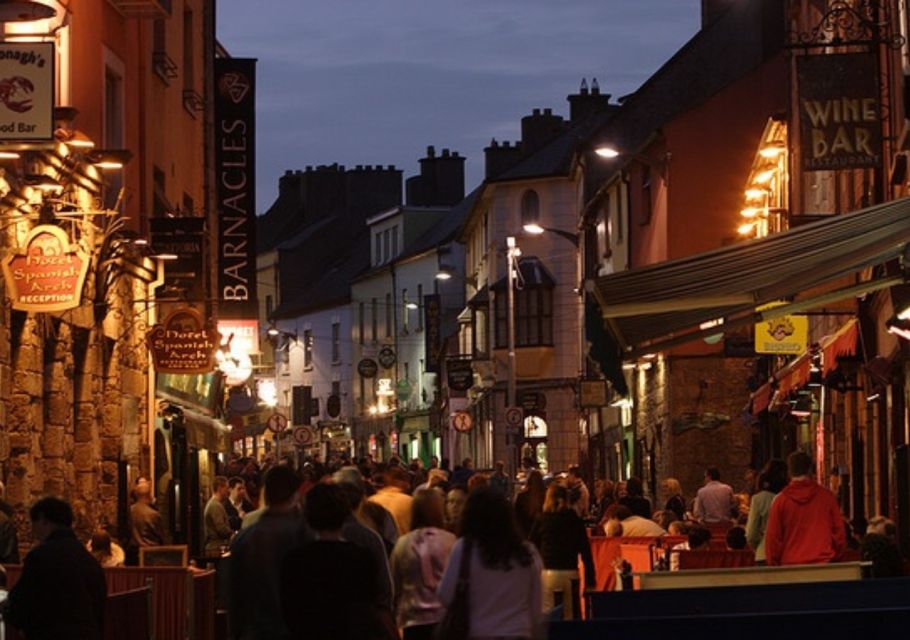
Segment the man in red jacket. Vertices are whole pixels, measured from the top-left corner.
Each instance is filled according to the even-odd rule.
[[[791,481],[775,498],[770,509],[765,542],[767,565],[815,564],[831,562],[842,554],[846,546],[846,537],[843,517],[833,493],[818,485],[812,477],[813,463],[806,453],[797,450],[787,458]]]

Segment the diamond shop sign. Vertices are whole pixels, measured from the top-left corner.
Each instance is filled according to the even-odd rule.
[[[1,263],[9,297],[14,309],[35,312],[55,312],[79,307],[91,257],[77,245],[73,246],[64,230],[54,225],[38,225],[30,231],[22,247],[6,256]]]

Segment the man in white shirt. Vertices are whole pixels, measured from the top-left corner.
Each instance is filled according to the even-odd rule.
[[[628,507],[622,505],[616,508],[611,519],[620,520],[622,535],[624,537],[657,537],[665,535],[667,532],[658,524],[652,520],[635,515],[633,515]]]
[[[732,488],[728,485],[721,482],[719,470],[715,467],[708,467],[705,472],[705,485],[698,490],[695,502],[694,513],[696,519],[707,524],[728,522],[739,507]]]

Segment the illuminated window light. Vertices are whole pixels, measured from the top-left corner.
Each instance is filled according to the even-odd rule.
[[[745,196],[747,200],[759,200],[765,197],[768,193],[767,189],[755,188],[750,188],[745,191]]]
[[[764,147],[759,150],[759,155],[764,158],[771,159],[776,158],[785,152],[785,148],[783,143],[774,143]]]
[[[751,234],[755,227],[755,223],[745,223],[747,224],[740,225],[737,230],[740,235],[746,235]]]
[[[741,210],[740,213],[743,217],[752,218],[756,217],[761,214],[764,210],[761,208],[752,207],[748,207]]]

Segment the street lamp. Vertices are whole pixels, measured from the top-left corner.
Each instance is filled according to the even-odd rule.
[[[521,250],[517,246],[515,237],[510,236],[506,238],[507,246],[507,300],[508,314],[507,318],[508,344],[508,368],[507,407],[515,406],[516,400],[515,342],[515,321],[514,317],[515,301],[514,289],[515,281],[515,271],[518,267],[518,259],[521,255]]]

